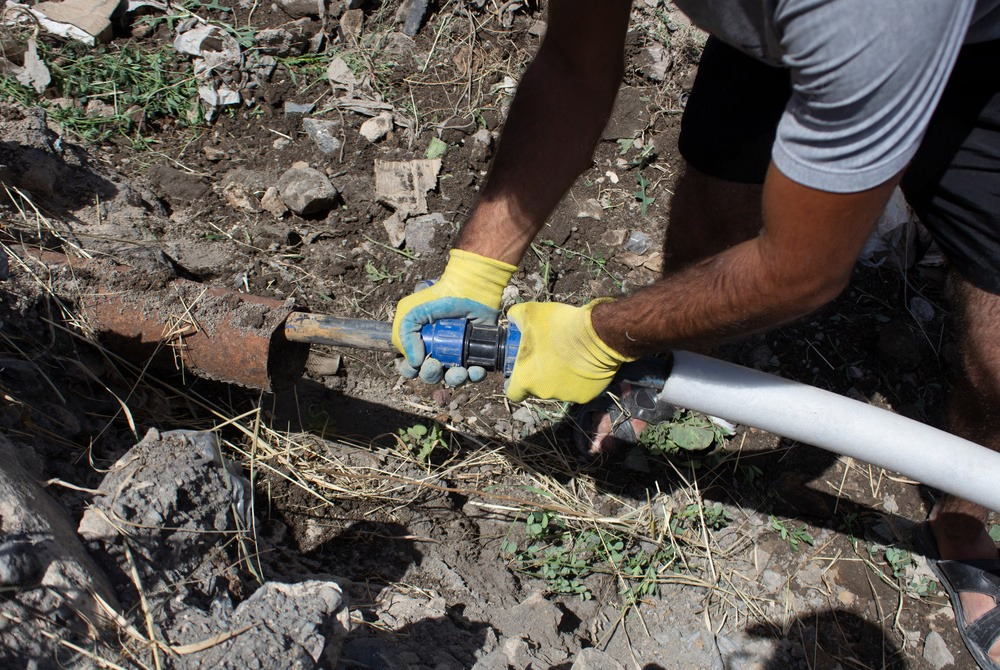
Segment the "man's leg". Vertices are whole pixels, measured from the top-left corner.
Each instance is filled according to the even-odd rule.
[[[713,177],[687,165],[675,186],[675,192],[670,205],[670,214],[664,245],[664,275],[669,274],[756,236],[762,227],[761,201],[762,186],[758,184],[733,182]]]
[[[963,369],[955,384],[950,400],[948,416],[951,432],[996,451],[1000,451],[1000,296],[982,290],[955,276],[955,308],[957,312]],[[931,513],[930,522],[942,559],[997,559],[1000,555],[985,525],[987,509],[949,494],[938,501]],[[985,594],[968,593],[960,595],[966,615],[970,623],[995,606],[993,599]],[[1000,662],[1000,644],[995,644],[989,656]]]

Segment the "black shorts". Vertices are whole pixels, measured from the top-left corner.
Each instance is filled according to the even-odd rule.
[[[955,270],[970,282],[988,292],[1000,295],[1000,64],[1000,41],[964,46],[922,142],[900,185],[909,203],[936,241]],[[763,183],[770,159],[776,128],[791,93],[788,71],[763,64],[713,38],[707,43],[682,120],[679,149],[686,161],[698,170],[718,178],[745,183]]]

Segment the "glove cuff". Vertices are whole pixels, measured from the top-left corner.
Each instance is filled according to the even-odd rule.
[[[639,357],[632,357],[620,353],[605,343],[597,334],[592,322],[592,311],[599,304],[616,301],[610,297],[596,298],[583,307],[586,313],[585,324],[585,330],[588,341],[586,350],[601,364],[609,368],[616,367],[624,363],[635,361]]]
[[[457,294],[497,310],[500,308],[503,291],[513,274],[517,271],[517,267],[504,262],[459,249],[451,249],[449,261],[438,283],[454,290]]]

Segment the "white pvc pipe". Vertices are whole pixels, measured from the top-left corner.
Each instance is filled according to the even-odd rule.
[[[810,386],[689,352],[676,351],[671,372],[659,397],[674,405],[754,427],[895,471],[944,491],[952,493],[996,511],[1000,511],[1000,454],[951,434],[879,408]]]

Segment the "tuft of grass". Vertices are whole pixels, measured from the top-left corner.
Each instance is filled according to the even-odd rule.
[[[43,41],[39,46],[40,54],[52,74],[51,87],[57,97],[73,103],[64,105],[58,104],[9,78],[0,76],[0,97],[15,101],[25,106],[39,106],[45,108],[49,116],[67,131],[84,142],[96,142],[115,134],[130,137],[135,143],[144,144],[142,134],[148,124],[166,121],[182,126],[198,125],[202,120],[197,90],[198,86],[191,63],[176,56],[167,46],[150,49],[131,41],[120,46],[109,45],[96,48],[72,42],[57,48]],[[105,115],[87,115],[86,106],[90,101],[101,101],[110,111]]]

